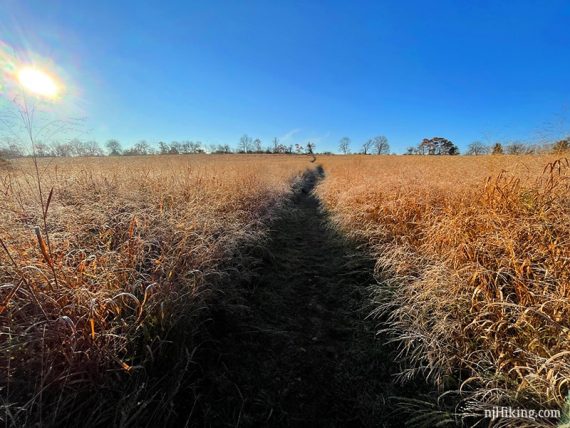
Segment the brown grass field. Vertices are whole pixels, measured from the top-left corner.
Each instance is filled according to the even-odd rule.
[[[36,168],[31,159],[15,161],[0,170],[0,387],[6,425],[58,425],[53,418],[70,408],[78,414],[90,414],[89,426],[108,420],[94,415],[106,412],[97,401],[106,393],[101,385],[133,378],[159,364],[161,373],[169,371],[160,355],[173,352],[169,344],[182,337],[190,343],[200,329],[200,320],[218,291],[226,292],[233,270],[247,271],[245,248],[253,246],[264,248],[271,224],[292,194],[292,187],[312,165],[304,156],[198,155],[116,158],[41,159]],[[518,404],[530,407],[560,409],[566,405],[570,375],[570,174],[569,161],[559,156],[454,156],[319,156],[325,174],[313,191],[337,232],[365,247],[376,258],[375,283],[371,289],[373,311],[382,337],[397,344],[401,381],[427,380],[440,394],[454,395],[460,414],[478,414],[493,405]],[[142,411],[132,408],[123,412],[121,426],[137,426]],[[98,390],[98,399],[88,396]]]
[[[420,373],[442,391],[456,390],[468,410],[479,411],[493,404],[522,403],[531,407],[563,407],[568,393],[570,370],[570,171],[567,158],[547,156],[491,156],[440,158],[434,157],[356,157],[331,158],[323,162],[328,177],[319,185],[317,193],[341,231],[369,244],[377,258],[376,271],[379,285],[374,287],[375,313],[386,318],[382,328],[397,342],[405,368],[401,376],[410,379]]]
[[[212,288],[227,273],[223,263],[237,258],[240,248],[248,243],[261,243],[272,214],[290,192],[291,184],[306,167],[306,159],[276,157],[268,161],[255,157],[194,156],[149,158],[40,160],[41,194],[32,160],[15,161],[10,170],[0,170],[0,325],[0,378],[3,389],[3,405],[13,425],[28,423],[34,413],[54,415],[59,409],[43,409],[43,396],[54,391],[81,391],[99,382],[102,376],[115,371],[134,372],[149,362],[162,348],[169,331],[185,318],[191,327]]]

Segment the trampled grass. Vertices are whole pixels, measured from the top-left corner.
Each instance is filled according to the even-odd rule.
[[[376,311],[384,320],[383,327],[399,345],[404,366],[403,379],[421,375],[438,386],[441,392],[455,390],[463,401],[462,413],[478,413],[494,404],[521,403],[534,408],[563,406],[568,392],[570,371],[570,167],[566,158],[546,156],[418,157],[356,157],[331,158],[323,162],[328,177],[318,186],[318,194],[342,231],[370,244],[378,260],[376,267],[379,285],[374,288]]]
[[[190,339],[200,328],[200,313],[207,310],[209,298],[222,291],[247,245],[264,247],[269,223],[290,194],[292,184],[310,164],[305,156],[200,155],[75,159],[40,159],[41,195],[33,162],[29,159],[13,161],[8,169],[0,169],[0,372],[2,411],[8,424],[56,424],[69,409],[91,417],[88,426],[113,420],[127,426],[145,413],[136,403],[145,402],[135,393],[114,409],[94,407],[92,399],[81,410],[66,397],[85,397],[85,391],[95,391],[109,379],[120,382],[146,372],[178,336],[169,333],[182,325]],[[443,393],[456,392],[462,414],[477,413],[495,404],[518,404],[533,408],[561,408],[565,403],[570,375],[570,225],[570,168],[567,160],[558,156],[481,156],[477,157],[393,156],[331,156],[318,158],[326,174],[315,192],[342,233],[367,244],[377,259],[376,272],[379,284],[373,287],[375,314],[382,318],[382,329],[398,343],[403,366],[402,379],[424,377]],[[450,416],[436,407],[426,413]],[[120,415],[92,416],[114,411]],[[151,389],[152,400],[159,393]]]
[[[195,329],[197,314],[207,303],[207,296],[216,292],[215,286],[227,273],[227,261],[237,259],[243,245],[262,241],[272,215],[290,191],[291,184],[306,167],[306,159],[262,156],[164,156],[129,158],[39,159],[40,190],[32,159],[14,161],[10,170],[0,170],[0,374],[3,414],[7,424],[20,425],[39,421],[49,425],[66,416],[65,399],[53,400],[53,395],[72,396],[112,376],[140,372],[162,351],[169,331],[185,319],[184,328]]]

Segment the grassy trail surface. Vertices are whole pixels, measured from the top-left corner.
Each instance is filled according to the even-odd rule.
[[[387,422],[387,397],[390,387],[391,354],[375,338],[373,321],[366,319],[367,286],[372,284],[373,263],[335,231],[312,191],[324,172],[318,170],[307,176],[281,217],[273,224],[268,249],[256,270],[258,275],[246,285],[248,291],[240,311],[218,312],[213,321],[219,357],[209,362],[204,374],[206,379],[197,393],[199,403],[194,410],[204,426],[384,426]]]

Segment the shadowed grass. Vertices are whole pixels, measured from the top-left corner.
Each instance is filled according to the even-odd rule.
[[[168,398],[177,392],[177,380],[190,366],[201,316],[218,284],[227,276],[245,244],[262,240],[273,214],[290,191],[290,185],[304,168],[304,160],[278,157],[247,157],[205,156],[152,158],[39,160],[38,171],[43,192],[39,195],[33,164],[27,160],[14,162],[14,170],[3,173],[0,182],[0,374],[2,418],[7,425],[76,425],[80,419],[85,426],[109,423],[131,426],[167,420],[172,411]]]
[[[375,292],[376,314],[387,317],[383,331],[393,336],[400,348],[400,356],[408,365],[401,375],[403,381],[421,375],[443,391],[455,391],[460,406],[454,413],[480,416],[492,405],[509,404],[532,408],[562,408],[566,399],[570,374],[570,302],[569,298],[570,250],[570,196],[569,163],[565,158],[489,156],[476,158],[371,158],[355,157],[350,161],[326,160],[329,177],[317,189],[339,228],[356,238],[368,242],[377,256],[377,275],[380,283]]]

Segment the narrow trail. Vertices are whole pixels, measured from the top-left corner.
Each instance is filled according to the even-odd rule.
[[[391,353],[374,336],[374,321],[364,319],[369,311],[365,307],[368,296],[367,286],[373,283],[373,262],[360,253],[330,226],[329,220],[312,191],[324,172],[320,169],[307,177],[280,219],[273,224],[267,253],[256,270],[259,275],[248,284],[242,312],[216,314],[216,334],[221,357],[210,363],[206,384],[200,388],[199,418],[205,426],[311,426],[315,427],[354,426],[384,426],[387,422],[387,400],[390,390]]]

